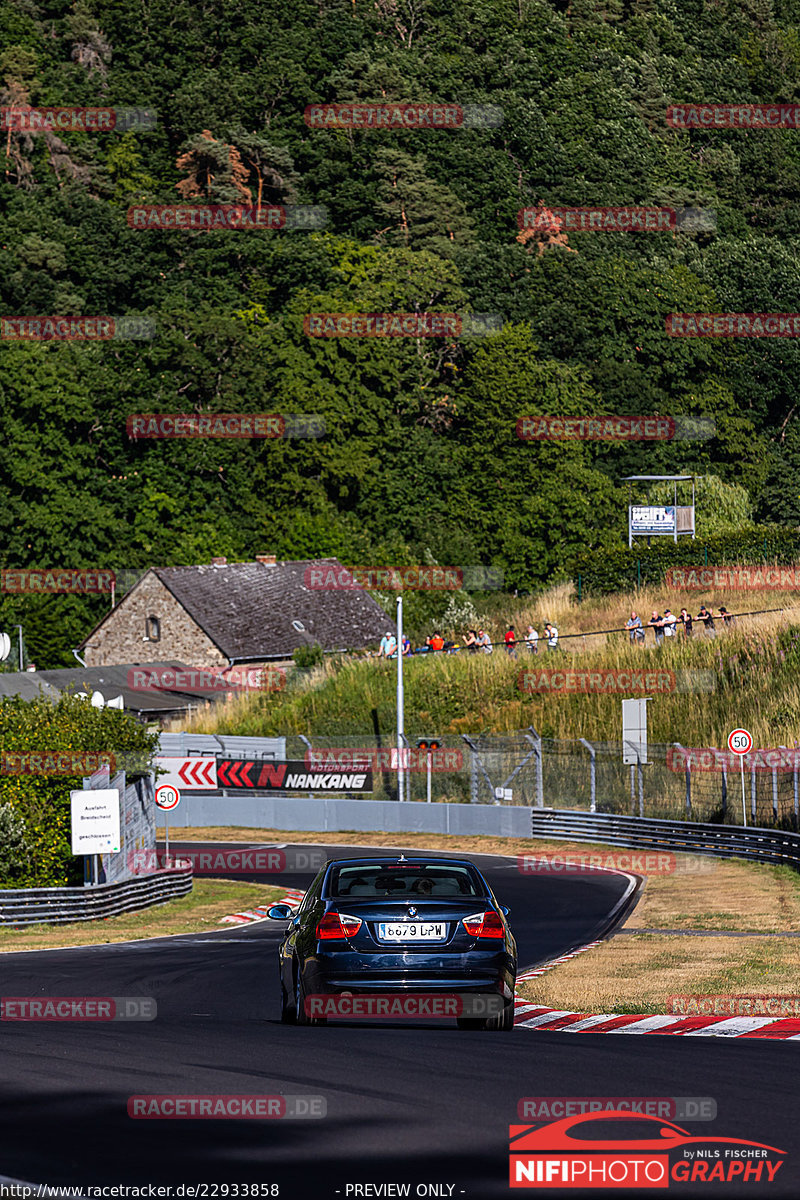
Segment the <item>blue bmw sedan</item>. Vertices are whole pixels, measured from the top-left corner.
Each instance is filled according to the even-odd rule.
[[[319,871],[296,912],[282,903],[269,908],[270,918],[290,921],[279,949],[281,1018],[285,1023],[325,1024],[329,1017],[360,1018],[452,1018],[461,1028],[508,1031],[513,1028],[517,949],[507,921],[508,910],[500,905],[480,871],[469,860],[402,856],[331,860]]]

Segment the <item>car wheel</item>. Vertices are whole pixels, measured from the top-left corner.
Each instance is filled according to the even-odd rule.
[[[293,1000],[287,994],[282,979],[280,985],[281,1004],[280,1017],[281,1022],[285,1024],[294,1024],[296,1021],[296,1009]]]
[[[295,1020],[298,1025],[313,1026],[327,1025],[327,1018],[321,1017],[312,1017],[307,1014],[305,1010],[305,991],[299,969],[299,966],[295,986],[295,1003],[294,1007],[295,1015]]]

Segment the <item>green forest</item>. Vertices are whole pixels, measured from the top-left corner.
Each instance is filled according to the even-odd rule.
[[[674,104],[800,102],[800,0],[292,0],[77,0],[5,0],[0,11],[0,107],[115,107],[155,111],[151,129],[0,129],[0,316],[145,316],[155,336],[93,343],[0,340],[2,566],[130,569],[276,554],[283,559],[335,555],[346,563],[488,564],[503,570],[508,590],[531,591],[568,573],[574,561],[625,545],[628,474],[696,473],[705,477],[697,528],[709,534],[800,525],[800,425],[796,392],[800,351],[793,338],[683,338],[666,333],[669,313],[800,313],[800,128],[672,128],[665,113]],[[714,436],[699,440],[621,443],[523,441],[516,435],[519,418],[533,415],[660,414],[713,422]],[[132,440],[125,421],[139,413],[279,413],[314,415],[325,423],[322,438]],[[107,604],[78,597],[0,597],[0,629],[21,622],[37,666],[75,665],[70,652]],[[441,338],[312,338],[303,330],[306,313],[499,313],[502,326],[482,335]],[[127,216],[132,206],[231,203],[322,207],[328,216],[323,228],[132,229]],[[353,102],[493,106],[502,121],[456,128],[312,129],[303,117],[306,106]],[[663,231],[519,233],[520,208],[631,205],[709,210],[715,219]]]

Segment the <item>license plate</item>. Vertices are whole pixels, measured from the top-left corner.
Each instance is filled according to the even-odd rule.
[[[378,937],[384,941],[400,941],[407,942],[430,941],[440,941],[446,939],[446,923],[416,923],[405,922],[401,923],[378,923]]]

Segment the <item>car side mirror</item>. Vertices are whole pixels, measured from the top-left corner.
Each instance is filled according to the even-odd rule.
[[[267,912],[267,917],[274,920],[289,920],[294,914],[293,910],[289,905],[280,903],[270,907]]]
[[[502,912],[507,918],[510,914],[510,908],[501,905],[500,907]]]

